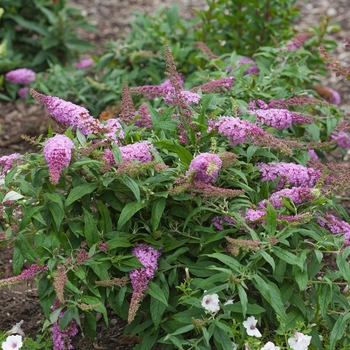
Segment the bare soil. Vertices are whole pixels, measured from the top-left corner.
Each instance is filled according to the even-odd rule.
[[[168,0],[73,0],[71,4],[82,9],[87,16],[93,19],[93,23],[98,29],[96,33],[81,33],[82,37],[97,45],[97,52],[102,50],[104,41],[118,38],[130,28],[128,23],[133,17],[132,11],[136,10],[153,14],[158,9],[163,6],[170,7],[174,1]],[[0,100],[0,125],[2,129],[0,133],[0,156],[7,155],[16,152],[22,153],[35,151],[35,147],[21,140],[21,134],[35,136],[46,132],[49,121],[42,107],[37,104],[13,103],[5,102]],[[13,325],[21,320],[24,320],[23,329],[26,334],[34,338],[39,333],[42,326],[43,316],[36,291],[35,286],[23,283],[0,289],[0,298],[2,302],[0,310],[0,330],[5,331],[11,329]],[[331,38],[340,44],[334,55],[346,66],[350,66],[350,53],[345,51],[341,41],[350,36],[350,9],[347,0],[313,0],[307,1],[297,0],[302,16],[298,26],[301,31],[309,26],[320,24],[320,16],[327,15],[333,16],[331,22],[338,22],[341,26],[340,32],[332,34]],[[105,326],[102,319],[98,321],[97,337],[94,343],[80,334],[74,338],[74,349],[105,349],[109,350],[126,349],[132,349],[139,339],[133,339],[123,336],[124,322],[109,310],[110,322],[109,329]],[[344,78],[337,78],[331,71],[328,76],[322,80],[322,84],[338,91],[342,99],[341,108],[350,110],[350,83]],[[12,265],[12,252],[11,247],[0,247],[0,278],[5,278],[13,276]],[[205,8],[206,0],[178,0],[182,15],[186,18],[190,18],[193,8],[200,9]]]

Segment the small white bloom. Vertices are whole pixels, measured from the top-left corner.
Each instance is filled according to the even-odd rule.
[[[202,307],[203,307],[208,311],[213,313],[219,311],[220,309],[219,302],[219,298],[217,294],[212,294],[210,295],[205,295],[202,300],[201,303]]]
[[[231,299],[227,301],[223,304],[226,305],[224,306],[229,305],[233,304],[233,300]]]
[[[2,343],[2,350],[17,350],[21,348],[23,344],[22,340],[22,336],[18,335],[11,335],[7,337],[6,341]]]
[[[259,338],[263,336],[261,335],[260,331],[256,328],[257,321],[254,316],[249,316],[246,321],[243,322],[243,325],[246,329],[248,335],[250,336],[254,336]]]
[[[11,329],[12,330],[10,330],[5,333],[10,335],[13,334],[18,334],[24,337],[25,337],[25,334],[21,328],[21,327],[24,322],[22,319],[21,321],[14,325]]]
[[[310,345],[311,339],[313,337],[294,331],[295,337],[289,338],[288,341],[289,346],[294,350],[307,350],[309,345]]]
[[[269,342],[266,343],[263,348],[260,349],[262,350],[280,350],[280,347],[276,346],[275,345],[275,344],[269,341]]]
[[[231,350],[238,350],[238,344],[234,343],[233,341],[232,344],[233,349]]]

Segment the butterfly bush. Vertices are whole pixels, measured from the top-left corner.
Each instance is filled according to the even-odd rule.
[[[266,67],[258,75],[229,76],[221,57],[211,58],[216,62],[194,75],[179,74],[170,50],[165,48],[166,71],[160,85],[146,85],[151,79],[143,80],[141,86],[133,86],[135,81],[123,82],[121,97],[115,98],[116,107],[101,115],[108,115],[109,120],[96,119],[87,108],[31,89],[30,94],[42,104],[58,127],[41,139],[26,138],[39,147],[40,151],[23,156],[14,155],[0,158],[1,170],[4,180],[0,192],[0,236],[3,242],[13,241],[15,245],[14,270],[21,281],[24,259],[35,266],[30,276],[39,279],[38,291],[44,315],[52,330],[54,349],[70,348],[79,327],[94,338],[96,328],[96,313],[108,322],[109,308],[126,321],[125,334],[139,337],[148,348],[197,348],[277,350],[281,348],[306,349],[310,345],[320,349],[320,334],[333,342],[348,342],[348,327],[345,323],[348,307],[347,292],[344,283],[349,284],[348,259],[350,239],[346,213],[333,200],[336,190],[350,187],[346,167],[340,174],[326,163],[328,149],[338,147],[327,135],[334,137],[337,123],[343,116],[326,102],[295,91],[290,80],[276,83],[273,90],[264,83],[268,70],[288,69],[281,66],[283,58],[298,54],[275,48],[268,54],[277,56],[270,61],[255,53],[256,67]],[[334,258],[334,271],[324,269],[324,257]],[[344,321],[344,331],[338,331],[334,324]],[[317,151],[320,159],[312,161]]]

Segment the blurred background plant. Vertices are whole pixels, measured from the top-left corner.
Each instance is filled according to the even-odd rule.
[[[202,80],[198,75],[209,76],[214,72],[216,77],[237,75],[236,69],[241,59],[247,57],[256,60],[261,73],[257,80],[248,79],[251,84],[262,84],[261,97],[270,93],[276,94],[275,88],[265,79],[272,80],[265,73],[280,75],[279,83],[284,85],[276,88],[281,90],[281,98],[289,94],[296,94],[306,87],[310,88],[319,83],[318,76],[326,74],[325,66],[318,54],[318,48],[321,44],[329,51],[336,47],[336,42],[326,39],[327,33],[337,30],[337,26],[329,23],[329,18],[324,18],[320,24],[309,29],[309,33],[297,33],[293,25],[299,14],[298,9],[294,7],[294,0],[287,0],[282,2],[249,0],[244,2],[232,2],[225,0],[208,1],[209,10],[197,12],[193,20],[187,21],[181,18],[176,3],[169,9],[163,8],[154,15],[136,13],[135,21],[131,22],[132,30],[124,37],[115,41],[110,41],[105,44],[105,51],[94,58],[96,65],[84,71],[78,71],[70,65],[51,64],[47,71],[38,76],[37,82],[32,85],[34,89],[69,100],[77,104],[83,103],[96,118],[106,108],[113,108],[120,103],[119,99],[124,81],[129,81],[131,86],[160,84],[165,78],[159,75],[165,68],[163,53],[164,45],[169,45],[180,73],[187,77],[194,73]],[[229,25],[234,20],[238,27],[245,23],[253,28],[246,30],[238,37],[238,31],[230,29]],[[263,21],[262,10],[269,21]],[[262,37],[258,36],[261,31],[265,33]],[[244,69],[237,73],[243,75]],[[318,95],[313,90],[309,92]],[[247,70],[249,64],[244,66]]]
[[[88,42],[78,38],[76,29],[81,28],[87,30],[95,30],[77,8],[69,7],[67,0],[53,1],[55,0],[4,0],[1,2],[2,10],[2,15],[0,18],[0,75],[17,68],[29,68],[37,72],[45,71],[49,66],[50,63],[64,65],[78,59],[79,55],[95,47]],[[2,77],[0,83],[0,89],[4,90],[8,92],[9,87]]]

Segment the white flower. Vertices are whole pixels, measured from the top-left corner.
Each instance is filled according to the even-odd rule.
[[[259,338],[263,336],[261,335],[260,331],[256,328],[257,321],[254,316],[249,316],[246,321],[243,322],[243,325],[246,329],[248,335],[250,336],[254,336]]]
[[[24,337],[25,337],[25,334],[21,328],[21,327],[24,322],[22,319],[21,321],[14,325],[11,329],[12,330],[10,330],[5,333],[10,335],[13,334],[18,334]]]
[[[289,346],[294,350],[307,350],[309,345],[310,345],[311,339],[313,337],[294,331],[295,337],[289,338],[288,341]]]
[[[207,311],[212,312],[216,312],[220,310],[219,302],[219,298],[217,294],[210,294],[212,295],[208,295],[204,296],[201,302],[202,307],[204,307]]]
[[[238,350],[238,344],[234,343],[233,341],[232,344],[233,349],[231,350]]]
[[[266,343],[263,348],[260,349],[262,350],[280,350],[280,347],[274,345],[274,343],[273,343],[269,341],[269,342]]]
[[[17,350],[21,348],[23,344],[22,341],[22,336],[20,335],[11,335],[7,337],[6,341],[2,343],[2,350]]]

